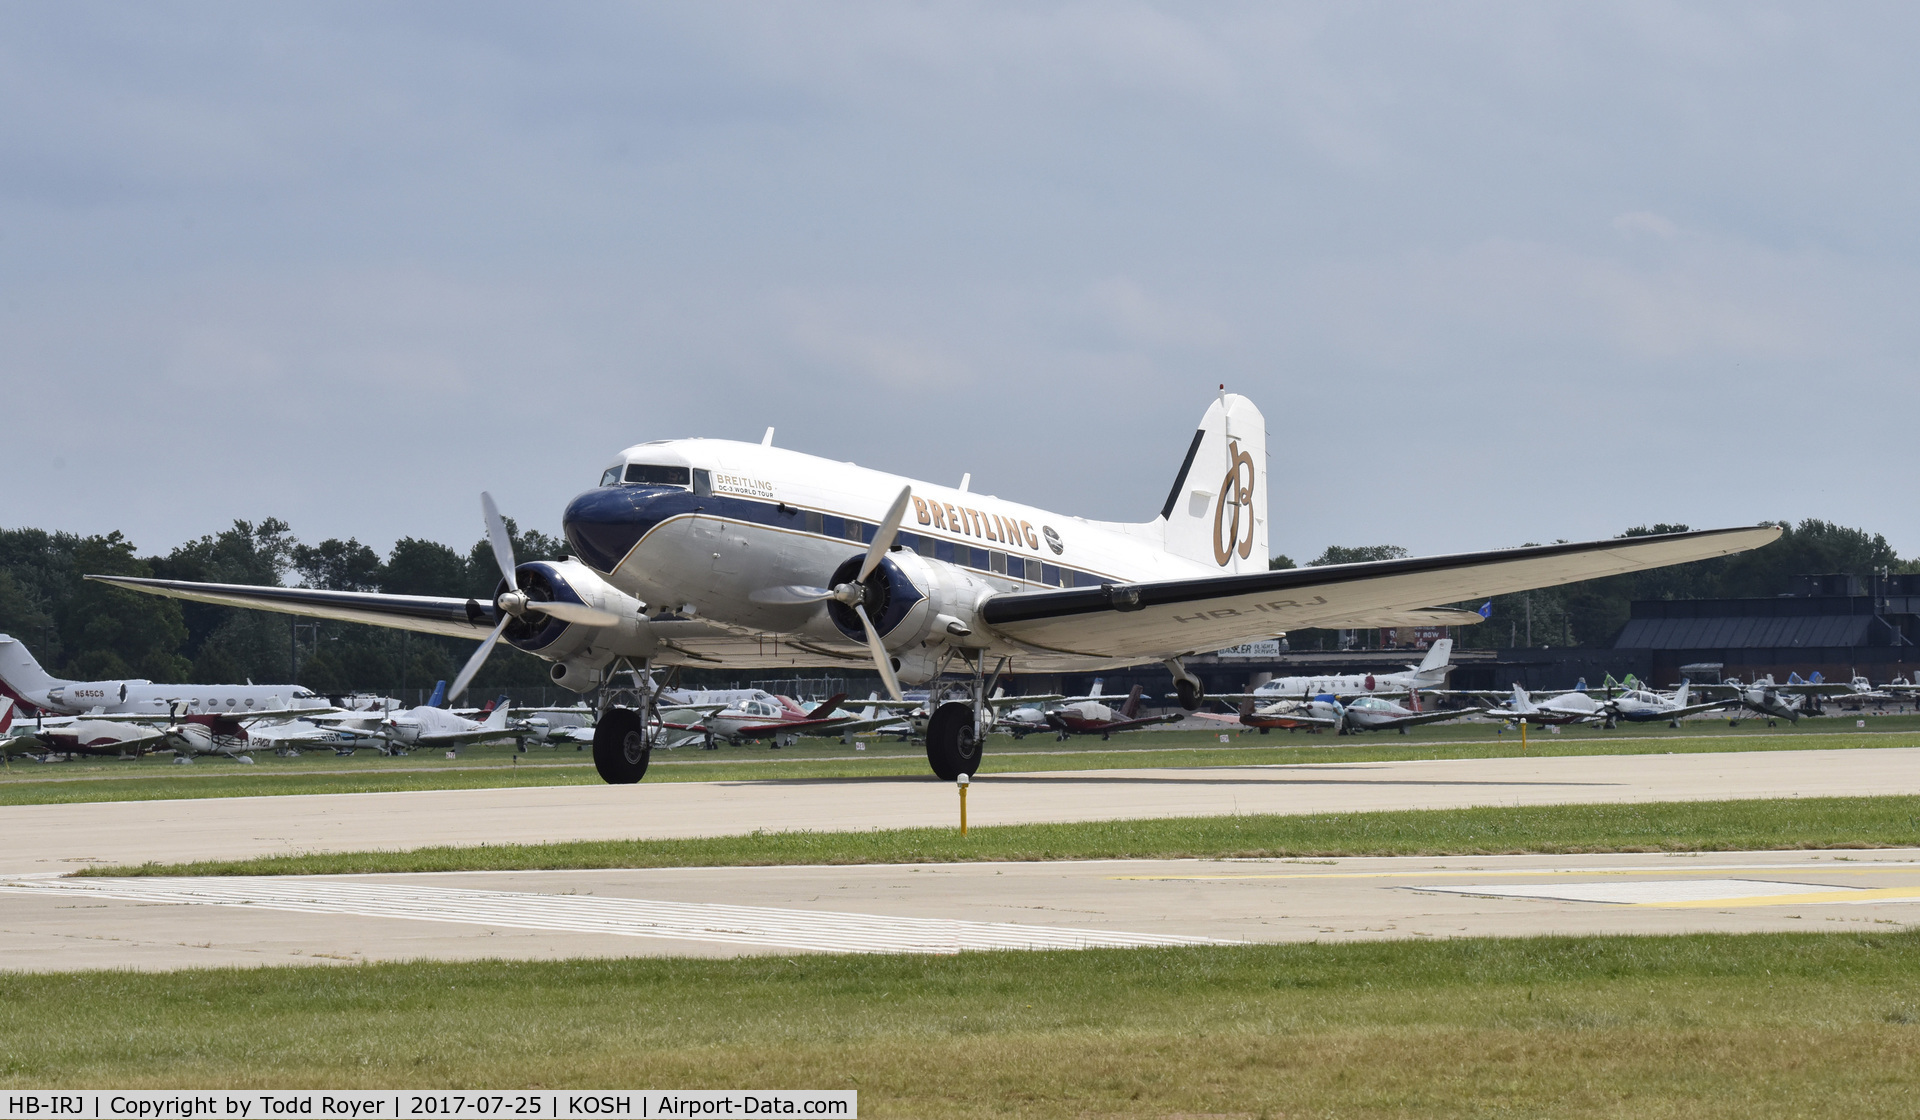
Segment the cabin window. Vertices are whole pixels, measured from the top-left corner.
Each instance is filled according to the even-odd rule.
[[[1051,564],[1040,563],[1040,582],[1049,586],[1061,586],[1061,573],[1059,567]]]
[[[1020,557],[1007,557],[1007,574],[1013,578],[1023,580],[1027,579],[1026,561]]]
[[[693,492],[697,495],[706,496],[712,493],[710,477],[710,471],[703,469],[696,469],[692,471],[693,481]]]
[[[864,539],[862,534],[863,526],[860,522],[848,518],[844,524],[844,534],[846,539],[859,542]]]
[[[1007,554],[997,550],[989,550],[989,566],[991,571],[1003,575],[1007,574],[1008,564]]]
[[[812,534],[824,534],[823,515],[817,511],[807,511],[804,516],[804,523],[805,531]]]
[[[931,558],[935,556],[935,541],[927,536],[915,534],[913,540],[913,548],[920,555]]]
[[[691,485],[689,467],[636,463],[628,463],[623,480],[628,484],[687,487]]]
[[[986,570],[989,564],[987,550],[968,546],[967,550],[968,558],[966,565],[978,570]]]

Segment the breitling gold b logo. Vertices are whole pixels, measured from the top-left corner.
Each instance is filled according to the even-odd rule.
[[[1244,559],[1249,557],[1252,549],[1255,529],[1253,511],[1255,472],[1251,456],[1240,450],[1238,443],[1230,440],[1228,446],[1231,464],[1223,479],[1214,519],[1214,554],[1219,565],[1227,566],[1236,552]]]

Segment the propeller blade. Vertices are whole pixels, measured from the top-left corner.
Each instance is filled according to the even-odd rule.
[[[831,589],[797,585],[789,585],[762,589],[750,593],[748,597],[750,601],[762,604],[800,604],[823,601],[834,598],[835,594]]]
[[[518,588],[516,565],[510,537],[491,494],[483,491],[481,497],[487,532],[496,561],[509,588]]]
[[[619,616],[607,611],[582,604],[562,601],[530,601],[527,605],[527,611],[543,613],[562,621],[588,626],[601,627],[617,625],[621,620]]]
[[[894,542],[911,496],[911,486],[904,487],[895,500],[882,524],[879,528],[856,578],[855,583],[864,583],[876,568]]]
[[[447,695],[447,701],[450,705],[462,695],[487,658],[506,627],[511,621],[511,616],[503,615],[498,624],[469,659],[460,671]]]
[[[855,604],[854,609],[861,621],[869,647],[877,669],[893,700],[900,701],[904,699],[897,679],[890,664],[890,655],[881,640],[866,611],[863,603]]]

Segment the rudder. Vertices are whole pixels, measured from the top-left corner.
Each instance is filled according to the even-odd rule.
[[[1169,553],[1232,573],[1268,570],[1268,550],[1266,429],[1263,415],[1249,398],[1224,392],[1206,411],[1162,510],[1165,548]]]

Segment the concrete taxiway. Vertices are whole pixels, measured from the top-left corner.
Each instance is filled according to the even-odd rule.
[[[290,853],[591,839],[682,837],[787,830],[855,830],[945,825],[958,816],[954,789],[927,777],[658,783],[97,803],[0,807],[0,874],[59,871],[90,863],[176,862]],[[1920,747],[1847,750],[1537,757],[1147,770],[1087,770],[981,775],[972,787],[969,812],[974,825],[1264,813],[1303,813],[1566,803],[1920,793]]]
[[[165,968],[424,959],[700,956],[808,952],[917,952],[1482,936],[1893,929],[1920,923],[1920,849],[1858,851],[1237,861],[1093,861],[1052,863],[722,868],[243,878],[0,878],[0,960],[24,969]]]

